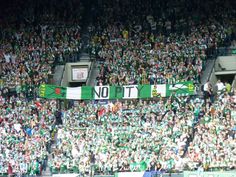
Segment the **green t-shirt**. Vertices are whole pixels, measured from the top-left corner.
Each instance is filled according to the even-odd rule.
[[[145,161],[141,161],[139,165],[139,170],[141,171],[145,171],[147,168],[147,163]]]

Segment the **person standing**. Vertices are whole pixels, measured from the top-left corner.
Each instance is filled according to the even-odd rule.
[[[221,80],[218,80],[216,84],[217,92],[217,94],[218,96],[222,94],[223,92],[224,90],[225,92],[225,88],[226,88],[224,84]]]
[[[91,150],[89,153],[90,168],[89,175],[90,177],[94,177],[94,176],[95,168],[94,170],[95,164],[95,159],[96,161],[95,156],[95,155]]]
[[[8,168],[7,173],[8,171],[8,177],[13,177],[13,169],[11,164],[9,162],[8,164]]]
[[[213,103],[214,100],[212,99],[214,98],[212,86],[210,82],[209,81],[205,83],[203,87],[204,100],[205,102],[206,103],[209,98],[211,103]]]

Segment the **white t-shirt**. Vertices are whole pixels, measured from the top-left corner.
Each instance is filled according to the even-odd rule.
[[[8,54],[4,54],[4,57],[6,61],[6,63],[10,63],[10,55]]]
[[[12,55],[11,57],[12,63],[15,63],[16,61],[17,56],[16,55]]]
[[[216,84],[217,88],[218,91],[222,91],[225,87],[223,83],[221,82],[220,82]]]
[[[209,89],[209,84],[207,83],[205,83],[203,89],[204,91],[208,91]]]

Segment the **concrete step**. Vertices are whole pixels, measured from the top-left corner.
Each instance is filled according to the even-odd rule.
[[[95,86],[95,81],[99,73],[99,70],[97,66],[97,63],[95,62],[93,67],[91,73],[88,83],[89,86]]]
[[[214,60],[215,59],[211,60],[207,60],[206,64],[205,69],[203,72],[201,79],[201,83],[204,84],[207,82],[210,76],[215,63]]]
[[[86,62],[90,61],[90,55],[87,53],[84,52],[80,54],[80,61],[86,61]]]
[[[90,57],[88,56],[84,56],[80,58],[80,62],[82,60],[90,60]]]
[[[57,67],[56,65],[55,72],[53,75],[53,84],[57,85],[61,85],[61,81],[63,76],[65,65],[58,65]]]
[[[49,168],[47,167],[46,171],[43,171],[42,176],[52,176],[52,175]]]
[[[82,57],[90,57],[88,53],[84,52],[83,51],[80,55],[80,59]]]
[[[205,68],[202,73],[201,78],[201,84],[200,84],[198,89],[197,94],[202,95],[202,93],[201,89],[202,85],[204,85],[209,79],[211,74],[214,67],[215,61],[215,59],[208,59],[206,62]]]

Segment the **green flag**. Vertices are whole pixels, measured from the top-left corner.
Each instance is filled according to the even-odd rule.
[[[39,89],[39,93],[40,97],[51,99],[66,99],[66,89],[67,91],[66,87],[55,86],[53,85],[42,84]]]
[[[179,82],[181,83],[171,84],[167,84],[167,89],[166,96],[171,96],[173,94],[179,96],[184,96],[193,95],[194,93],[194,87],[193,82]]]

